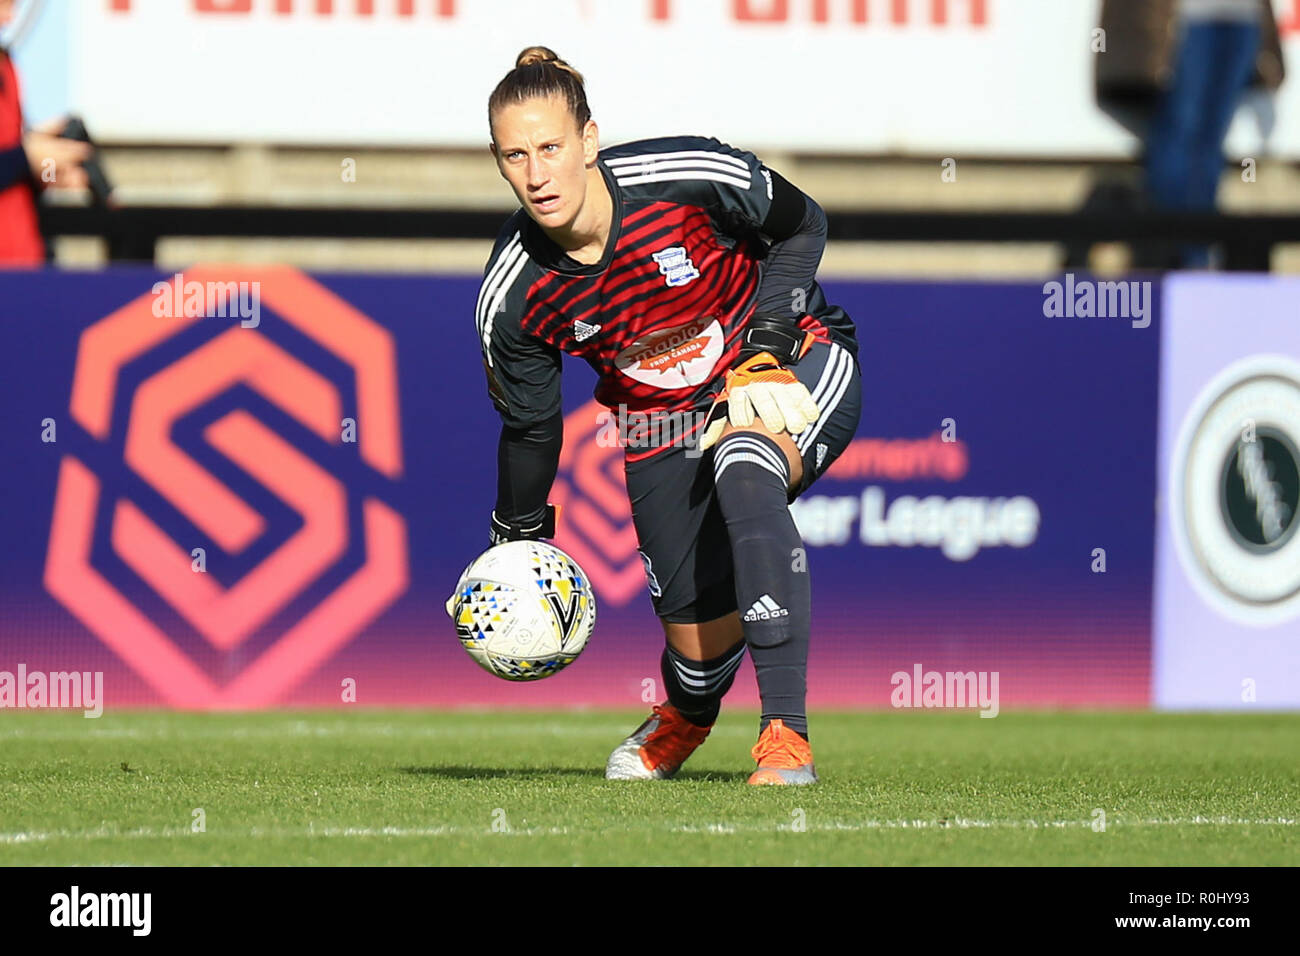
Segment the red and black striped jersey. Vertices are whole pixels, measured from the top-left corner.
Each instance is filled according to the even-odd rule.
[[[650,139],[603,149],[597,163],[613,200],[611,230],[603,257],[595,264],[579,264],[554,243],[521,207],[501,230],[486,267],[476,307],[477,328],[491,396],[505,424],[518,429],[553,416],[560,408],[561,351],[586,359],[600,377],[593,395],[605,406],[647,413],[676,413],[707,408],[740,351],[743,330],[754,308],[768,242],[761,231],[772,201],[772,176],[753,154],[704,137],[685,136]],[[797,323],[823,340],[834,340],[857,353],[854,325],[841,308],[828,305],[815,283],[806,314]]]

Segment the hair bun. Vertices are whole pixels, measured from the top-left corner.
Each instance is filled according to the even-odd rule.
[[[518,55],[515,69],[548,63],[553,64],[555,68],[572,75],[580,86],[584,81],[583,76],[551,49],[544,46],[533,46],[525,49]]]
[[[517,58],[516,67],[523,67],[541,63],[550,62],[567,66],[552,49],[542,46],[531,46],[522,51]]]
[[[493,122],[499,110],[508,105],[522,103],[536,97],[544,98],[557,97],[564,102],[581,134],[592,117],[585,93],[583,76],[548,47],[537,45],[524,48],[517,56],[515,65],[497,85],[489,98],[489,128],[494,130]]]

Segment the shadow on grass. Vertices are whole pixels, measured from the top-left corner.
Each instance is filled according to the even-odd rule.
[[[674,780],[681,781],[705,781],[734,783],[747,781],[752,771],[697,771],[683,770],[677,774]]]
[[[428,766],[420,767],[409,766],[399,768],[403,773],[436,776],[451,779],[493,779],[502,778],[525,779],[539,779],[560,776],[603,779],[603,768],[587,767],[523,767],[505,768],[458,766]]]
[[[518,767],[513,768],[453,766],[408,766],[398,768],[401,772],[414,775],[426,775],[452,779],[472,780],[493,779],[509,779],[524,780],[554,778],[554,776],[604,780],[604,769],[597,767]],[[682,781],[742,782],[748,778],[750,772],[731,772],[682,770],[673,780]]]

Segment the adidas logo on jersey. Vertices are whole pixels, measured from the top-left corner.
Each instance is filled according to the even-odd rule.
[[[600,324],[591,325],[580,320],[576,320],[574,324],[574,336],[577,342],[581,342],[599,332],[601,328]]]
[[[823,443],[816,443],[816,466],[819,470],[821,467],[828,449],[827,445]]]
[[[773,600],[770,595],[764,593],[749,609],[743,617],[743,621],[754,621],[767,620],[788,615],[788,610],[782,607]]]

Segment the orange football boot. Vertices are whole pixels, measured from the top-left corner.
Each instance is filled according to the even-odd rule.
[[[650,717],[609,756],[606,769],[606,780],[667,779],[675,775],[681,765],[704,741],[713,726],[700,727],[687,720],[674,706],[666,703],[654,706]]]
[[[768,724],[750,753],[759,766],[747,781],[752,785],[803,785],[817,783],[817,779],[810,743],[797,733],[785,726],[781,719],[773,719]]]

